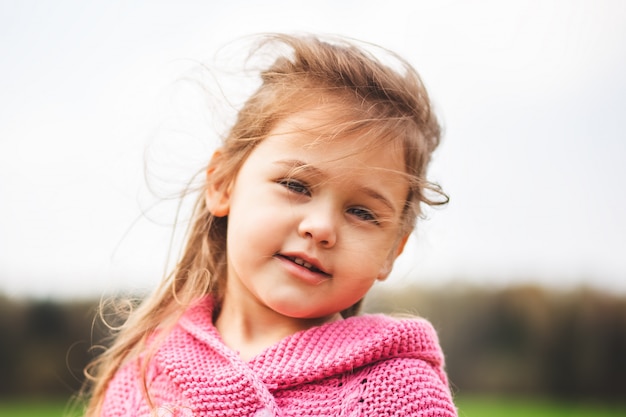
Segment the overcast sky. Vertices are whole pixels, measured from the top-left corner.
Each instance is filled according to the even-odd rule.
[[[160,279],[166,259],[175,204],[161,203],[147,191],[145,171],[160,192],[173,192],[209,158],[215,145],[214,121],[198,88],[179,80],[197,76],[196,63],[210,61],[221,46],[243,35],[269,31],[328,33],[345,35],[386,46],[406,57],[421,73],[445,126],[445,138],[432,166],[431,175],[452,197],[447,208],[430,211],[401,260],[391,282],[454,285],[460,282],[493,286],[529,281],[563,289],[582,284],[626,293],[626,2],[616,1],[299,1],[229,2],[155,1],[56,1],[0,2],[0,280],[0,293],[41,297],[100,295],[103,291],[149,289]]]

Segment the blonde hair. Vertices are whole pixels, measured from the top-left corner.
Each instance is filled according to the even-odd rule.
[[[207,166],[213,186],[225,186],[233,181],[243,163],[257,145],[270,133],[277,122],[300,111],[319,105],[337,106],[335,133],[368,132],[364,137],[377,137],[386,142],[400,143],[405,155],[404,161],[410,188],[404,211],[402,229],[405,234],[412,230],[423,205],[444,205],[448,199],[438,186],[426,181],[426,172],[432,153],[440,143],[440,127],[432,109],[428,95],[417,73],[405,60],[390,52],[381,49],[397,68],[383,64],[375,55],[344,39],[326,39],[310,36],[269,35],[264,37],[254,52],[258,54],[271,51],[278,54],[269,67],[261,71],[261,84],[242,107],[216,158]],[[135,310],[121,328],[113,345],[86,368],[90,392],[87,416],[95,416],[99,414],[108,383],[125,361],[135,358],[149,346],[148,359],[158,344],[148,340],[159,329],[162,338],[191,302],[209,294],[221,300],[226,274],[226,239],[227,217],[214,217],[206,207],[205,195],[208,184],[204,183],[198,196],[182,257],[172,272],[161,284],[158,289]],[[356,313],[360,303],[342,312],[345,317]]]

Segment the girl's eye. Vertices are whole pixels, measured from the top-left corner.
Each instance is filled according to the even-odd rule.
[[[282,179],[277,182],[286,188],[293,193],[305,195],[309,196],[310,192],[309,187],[304,183],[300,181],[292,179]]]
[[[369,210],[365,208],[359,207],[354,207],[349,209],[349,213],[355,216],[364,221],[372,223],[378,225],[379,223],[377,218],[375,214]]]

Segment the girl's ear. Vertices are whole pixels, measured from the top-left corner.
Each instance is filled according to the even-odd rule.
[[[411,234],[406,234],[399,240],[394,250],[390,254],[381,268],[377,277],[378,280],[383,281],[387,278],[391,271],[395,261],[398,256],[402,253],[410,235]]]
[[[214,177],[214,172],[221,162],[221,153],[218,149],[213,155],[206,173],[207,177],[207,188],[205,198],[206,205],[209,211],[216,217],[223,217],[228,215],[230,207],[230,185],[226,184],[222,181],[217,181]]]

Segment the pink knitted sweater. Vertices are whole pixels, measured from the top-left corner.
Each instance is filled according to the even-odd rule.
[[[294,334],[270,347],[248,362],[241,360],[237,353],[225,346],[212,323],[211,301],[203,299],[188,310],[151,359],[147,369],[147,383],[154,407],[152,412],[142,392],[138,360],[129,362],[115,375],[107,390],[102,416],[253,416],[258,417],[281,416],[457,416],[443,368],[443,356],[433,327],[424,320],[394,319],[380,315],[365,315],[327,324]]]

